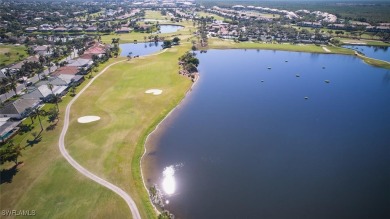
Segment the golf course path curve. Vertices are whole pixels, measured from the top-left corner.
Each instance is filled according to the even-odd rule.
[[[64,119],[64,123],[62,131],[59,140],[59,148],[62,155],[75,169],[85,176],[105,187],[111,190],[120,196],[125,200],[129,207],[131,211],[133,219],[141,219],[139,211],[133,199],[125,191],[109,182],[103,179],[92,173],[83,167],[76,161],[72,158],[68,152],[65,147],[65,136],[67,132],[69,126],[70,110],[72,105],[78,98],[93,82],[97,78],[113,65],[114,65],[127,60],[122,60],[113,63],[107,66],[88,83],[69,103],[66,108]]]

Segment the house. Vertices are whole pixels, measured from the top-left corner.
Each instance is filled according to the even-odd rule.
[[[47,32],[53,30],[53,27],[49,24],[43,24],[39,26],[39,30],[43,32]]]
[[[85,59],[79,58],[78,59],[70,60],[68,65],[67,63],[67,66],[74,67],[78,67],[78,68],[86,71],[87,70],[92,66],[93,62],[91,59]]]
[[[28,90],[27,93],[22,96],[21,99],[30,99],[37,100],[45,102],[49,102],[52,100],[53,96],[53,94],[57,96],[63,96],[66,92],[67,86],[53,86],[53,87],[51,91],[48,86],[47,85],[42,85],[37,88],[34,87],[30,89],[26,89]]]
[[[299,26],[307,27],[320,28],[322,27],[322,24],[318,22],[299,22],[298,25]]]
[[[45,45],[42,46],[35,46],[33,49],[35,53],[40,55],[45,56],[49,53],[47,52],[49,47]]]
[[[17,126],[22,122],[20,121],[11,121],[9,117],[2,117],[4,118],[0,118],[0,142],[4,142],[16,134],[18,130],[18,128]]]
[[[56,76],[60,79],[66,82],[68,86],[75,85],[77,86],[83,82],[85,78],[83,77],[85,76],[79,75],[73,75],[59,74],[61,75]]]
[[[126,27],[121,27],[121,28],[116,30],[116,33],[129,33],[130,32],[130,28]]]
[[[330,29],[336,29],[340,30],[341,29],[345,29],[346,27],[346,25],[344,24],[329,24],[327,27]]]
[[[48,84],[52,84],[54,86],[68,86],[68,83],[64,80],[61,79],[56,76],[54,77],[49,77],[48,80],[42,80],[35,84],[35,87],[39,87],[44,85],[48,86]],[[69,75],[72,76],[74,75]]]
[[[39,62],[39,58],[35,56],[32,56],[30,57],[25,60],[15,64],[9,67],[10,69],[15,70],[20,70],[24,63],[29,62]]]
[[[52,77],[49,77],[47,81],[41,81],[39,82],[34,86],[38,87],[40,86],[49,84],[49,83],[55,86],[72,86],[70,85],[75,84],[79,85],[84,79],[84,76],[80,75],[62,74]]]
[[[78,67],[74,66],[64,66],[59,68],[51,75],[57,76],[61,74],[65,74],[74,75],[78,74],[80,71]]]
[[[27,109],[32,108],[32,109],[37,108],[41,101],[37,99],[18,99],[13,102],[8,104],[2,108],[0,110],[0,117],[8,117],[17,119],[21,119],[29,115],[27,114],[29,113]]]
[[[5,69],[1,69],[0,72],[0,80],[2,80],[2,78],[6,78],[7,77],[6,73],[7,69],[3,68]]]
[[[69,31],[74,32],[82,32],[83,30],[83,28],[79,27],[74,27],[70,29],[69,30]]]
[[[368,26],[367,25],[366,30],[369,32],[390,32],[390,26]]]
[[[25,30],[26,32],[31,33],[38,30],[38,28],[34,27],[27,27]]]
[[[67,28],[63,27],[59,27],[52,29],[56,32],[66,32],[67,30]]]
[[[84,30],[87,32],[97,32],[98,28],[94,26],[92,26],[87,28]]]

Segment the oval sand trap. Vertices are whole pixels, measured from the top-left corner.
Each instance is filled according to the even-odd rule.
[[[160,95],[162,92],[162,90],[156,89],[151,89],[144,92],[147,94]]]
[[[100,120],[100,117],[98,116],[86,116],[82,117],[79,117],[77,121],[80,123],[88,123]]]

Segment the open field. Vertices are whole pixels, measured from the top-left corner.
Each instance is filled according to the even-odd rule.
[[[27,54],[25,50],[26,49],[25,46],[21,45],[20,46],[10,45],[0,45],[0,63],[4,65],[8,65],[13,63],[19,61],[20,57],[20,55],[24,57],[25,59],[27,56]],[[10,55],[9,57],[5,54],[10,53]]]
[[[220,21],[229,20],[230,20],[216,14],[206,12],[202,11],[200,12],[196,12],[199,17],[215,17],[213,18]]]
[[[148,10],[146,10],[145,13],[145,18],[148,19],[164,20],[167,18],[167,19],[171,19],[170,18],[169,16],[163,16],[160,11]]]

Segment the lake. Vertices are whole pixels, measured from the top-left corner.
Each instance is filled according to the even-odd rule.
[[[360,52],[364,54],[365,54],[365,56],[369,57],[386,61],[390,62],[390,51],[389,47],[371,46],[353,45],[345,45],[342,47],[352,49]]]
[[[150,43],[132,43],[120,44],[119,46],[121,50],[121,56],[126,56],[130,53],[128,52],[132,52],[132,56],[140,55],[141,56],[148,55],[156,52],[162,50],[162,42],[152,42]]]
[[[181,29],[183,28],[183,26],[177,25],[167,25],[163,24],[165,25],[160,25],[160,31],[158,32],[163,33],[172,33],[176,32]]]
[[[200,79],[179,106],[159,127],[146,142],[147,151],[142,164],[144,176],[148,187],[155,185],[163,192],[167,208],[178,218],[194,219],[203,218],[276,218],[343,218],[390,218],[390,71],[370,66],[355,56],[316,54],[265,50],[210,50],[206,53],[198,54]]]

